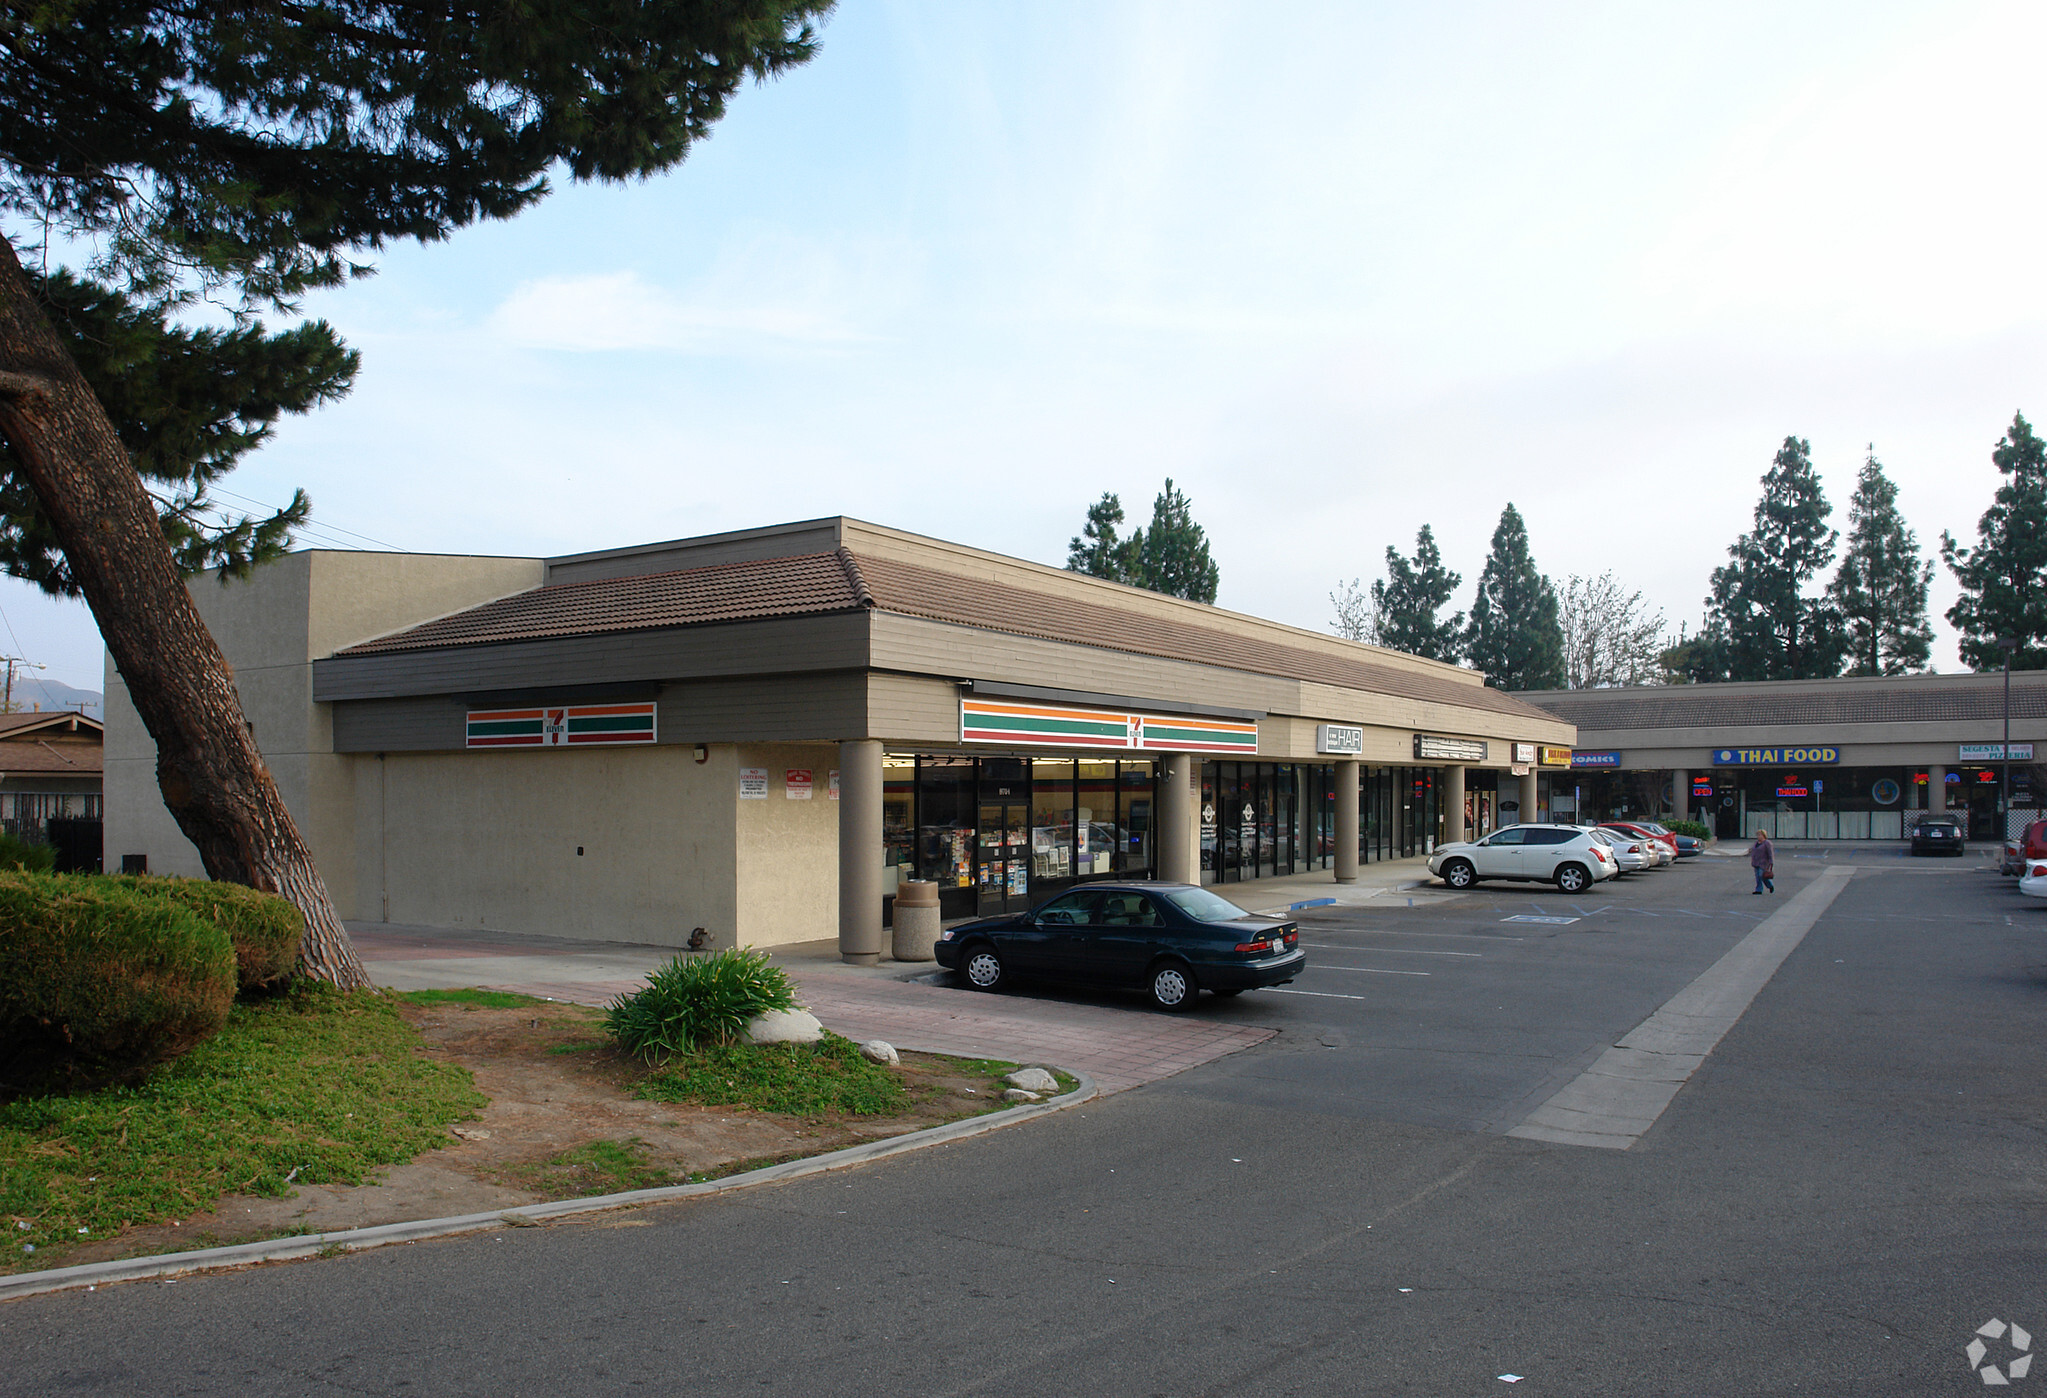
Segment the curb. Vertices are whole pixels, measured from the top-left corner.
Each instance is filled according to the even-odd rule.
[[[1062,1068],[1079,1081],[1075,1090],[1051,1101],[1006,1110],[706,1182],[543,1203],[487,1212],[268,1240],[260,1242],[51,1269],[0,1278],[0,1301],[97,1284],[149,1279],[312,1256],[333,1249],[352,1251],[503,1227],[527,1227],[580,1214],[700,1198],[847,1168],[926,1147],[965,1139],[1084,1104],[1101,1094],[1090,1075]]]

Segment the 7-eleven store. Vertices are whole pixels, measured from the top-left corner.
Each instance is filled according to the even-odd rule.
[[[253,731],[345,917],[363,923],[465,927],[678,946],[701,926],[715,945],[773,945],[834,937],[851,960],[876,957],[902,880],[934,881],[947,919],[1019,909],[1084,879],[1151,877],[1226,885],[1285,875],[1355,879],[1359,862],[1403,858],[1535,811],[1535,752],[1573,740],[1570,724],[1486,685],[1474,672],[850,519],[833,518],[548,560],[309,551],[263,567],[245,582],[195,584],[194,598],[232,661]],[[108,669],[106,855],[157,872],[202,872],[154,790],[154,748]]]

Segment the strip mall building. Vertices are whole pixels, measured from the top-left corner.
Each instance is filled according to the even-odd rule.
[[[1538,797],[1544,809],[1562,819],[1672,816],[1701,819],[1723,837],[1748,837],[1761,828],[1781,840],[1898,840],[1926,813],[1960,813],[1972,840],[1996,840],[2006,714],[2012,739],[2010,817],[2013,833],[2047,801],[2047,781],[2033,763],[2047,741],[2047,672],[2017,672],[2010,677],[2009,703],[2003,674],[1973,674],[1535,692],[1520,696],[1576,726],[1579,735],[1571,772],[1545,776]]]
[[[875,956],[899,879],[934,879],[946,917],[1014,910],[1076,881],[1121,875],[1229,884],[1319,870],[1354,879],[1357,862],[1408,857],[1535,810],[1541,759],[1563,771],[1574,736],[1571,721],[1484,685],[1475,672],[849,519],[835,518],[554,559],[305,551],[260,569],[246,582],[195,581],[192,593],[232,664],[255,735],[346,919],[680,945],[699,926],[719,945],[770,945],[832,937],[856,960]],[[203,870],[156,794],[153,747],[110,664],[106,683],[107,862],[195,876]]]

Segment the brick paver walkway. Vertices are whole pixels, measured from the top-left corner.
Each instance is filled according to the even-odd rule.
[[[1185,1018],[1142,1009],[1138,1002],[1081,1002],[1024,995],[991,995],[951,986],[897,978],[905,967],[850,968],[810,959],[785,962],[803,1003],[832,1031],[857,1040],[884,1039],[901,1047],[1078,1069],[1093,1076],[1105,1094],[1163,1078],[1265,1040],[1272,1031],[1209,1020],[1200,1010]],[[493,933],[359,925],[350,930],[374,981],[395,989],[478,987],[515,991],[574,1003],[601,1005],[639,985],[646,972],[673,956],[670,949]]]

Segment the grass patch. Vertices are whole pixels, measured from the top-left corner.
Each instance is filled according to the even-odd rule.
[[[87,1094],[22,1098],[0,1107],[0,1272],[61,1265],[68,1246],[209,1210],[229,1192],[284,1197],[292,1183],[360,1185],[381,1166],[402,1163],[445,1142],[446,1126],[486,1105],[467,1071],[417,1054],[420,1038],[386,996],[303,984],[276,998],[236,1004],[221,1032],[140,1084]]]
[[[863,1059],[853,1041],[828,1033],[817,1044],[717,1045],[676,1054],[634,1086],[634,1094],[644,1100],[699,1103],[710,1106],[742,1106],[755,1110],[813,1118],[838,1113],[866,1116],[898,1112],[910,1105],[909,1094],[894,1071]]]
[[[605,1041],[589,1040],[566,1043],[551,1046],[545,1051],[551,1055],[564,1055],[584,1053],[611,1048]]]
[[[423,1007],[456,1004],[471,1008],[504,1009],[552,1004],[556,1002],[517,993],[471,988],[453,989],[424,989],[397,993],[396,998]]]
[[[511,1171],[521,1185],[552,1198],[578,1198],[662,1187],[687,1181],[680,1173],[646,1160],[647,1144],[637,1137],[625,1141],[595,1140],[562,1152],[546,1161]]]

